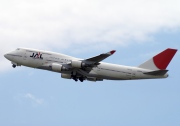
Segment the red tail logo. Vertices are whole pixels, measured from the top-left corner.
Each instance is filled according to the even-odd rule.
[[[166,49],[166,50],[157,55],[153,57],[154,65],[155,63],[156,67],[162,70],[165,70],[169,64],[176,53],[178,51],[175,49]]]

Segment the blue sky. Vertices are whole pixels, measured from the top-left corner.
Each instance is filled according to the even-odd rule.
[[[41,70],[24,67],[19,67],[13,69],[10,62],[3,57],[4,53],[15,49],[19,46],[49,50],[70,55],[81,58],[88,58],[93,56],[114,49],[118,50],[115,54],[104,61],[105,62],[114,63],[124,65],[137,66],[163,50],[167,48],[173,48],[180,49],[179,38],[180,31],[179,29],[180,23],[178,2],[174,0],[164,2],[159,0],[143,2],[142,0],[138,0],[134,3],[132,0],[122,1],[115,0],[103,2],[102,0],[90,1],[84,1],[78,0],[74,3],[72,0],[66,1],[58,1],[54,0],[51,2],[47,0],[43,1],[38,0],[29,2],[17,0],[17,2],[10,1],[1,2],[0,21],[0,55],[0,105],[0,125],[12,126],[30,126],[34,125],[43,126],[47,126],[52,125],[57,126],[61,125],[66,126],[111,126],[109,125],[117,126],[121,125],[126,126],[161,126],[180,126],[180,92],[179,64],[180,52],[177,53],[168,68],[170,77],[166,79],[126,81],[114,81],[92,82],[86,81],[82,83],[71,80],[62,79],[60,74]],[[131,7],[130,10],[125,8]]]
[[[122,125],[128,126],[135,125],[141,126],[146,125],[162,125],[167,126],[171,125],[178,126],[180,123],[179,119],[180,117],[180,87],[179,83],[180,81],[178,71],[180,54],[178,52],[169,67],[169,71],[170,77],[166,79],[150,80],[122,81],[106,81],[94,83],[87,81],[83,83],[77,82],[77,83],[72,80],[65,80],[60,78],[60,74],[51,72],[34,69],[23,67],[19,67],[15,69],[12,68],[8,71],[1,73],[0,79],[1,79],[0,97],[1,101],[0,116],[1,120],[0,125],[18,125],[43,125],[63,125],[67,126],[74,125],[86,125],[88,126],[93,125],[97,126],[101,125],[106,126],[113,125],[117,126]],[[149,44],[137,44],[123,48],[121,47],[117,48],[118,52],[108,59],[106,60],[109,62],[122,64],[135,65],[135,66],[141,63],[152,56],[147,55],[143,56],[142,54],[151,53],[170,47],[175,47],[179,48],[178,43],[174,41],[173,43],[168,42],[164,42],[164,39],[171,41],[172,39],[176,40],[180,39],[178,35],[164,34],[165,35],[160,35],[155,38],[160,44],[153,46]],[[83,54],[78,54],[79,57],[86,57],[86,55],[92,55],[88,51]],[[96,50],[97,54],[102,52]],[[8,67],[11,67],[10,62]]]

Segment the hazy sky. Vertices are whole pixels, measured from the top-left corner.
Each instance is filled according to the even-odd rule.
[[[69,0],[65,1],[57,0],[15,0],[8,0],[4,1],[0,1],[0,94],[0,125],[12,126],[29,126],[36,125],[41,126],[58,125],[67,126],[121,126],[161,126],[180,126],[180,92],[179,63],[180,53],[178,52],[168,68],[170,77],[166,79],[129,81],[116,81],[90,82],[86,81],[82,83],[69,80],[61,79],[60,74],[41,70],[24,67],[19,67],[13,69],[10,62],[4,58],[4,54],[19,47],[35,48],[63,53],[81,58],[88,58],[101,53],[114,49],[118,51],[113,55],[104,61],[124,65],[137,66],[157,53],[167,48],[180,48],[180,15],[180,1],[176,0],[102,0]]]

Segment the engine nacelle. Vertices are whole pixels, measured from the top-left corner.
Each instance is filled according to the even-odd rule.
[[[75,68],[81,68],[86,66],[86,64],[81,61],[71,61],[71,66]]]
[[[55,63],[52,63],[52,70],[56,72],[59,72],[67,70],[63,65]]]
[[[71,79],[71,77],[72,79],[71,74],[63,74],[62,72],[61,77],[62,78],[67,79]]]

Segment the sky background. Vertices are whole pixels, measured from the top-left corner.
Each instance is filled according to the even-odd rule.
[[[180,13],[180,0],[83,0],[69,0],[65,1],[59,0],[8,0],[4,1],[0,0],[0,125],[11,126],[47,126],[51,125],[56,126],[60,125],[65,126],[122,126],[180,126],[180,88],[179,65],[180,52],[177,53],[168,68],[170,77],[166,79],[149,80],[117,81],[90,82],[86,81],[82,83],[71,80],[62,79],[60,74],[31,68],[23,67],[12,68],[10,62],[4,58],[4,54],[19,47],[23,47],[40,49],[62,53],[80,58],[88,58],[101,53],[107,52],[113,49],[118,50],[115,54],[104,61],[106,62],[132,66],[137,66],[167,48],[173,48],[180,49]]]

